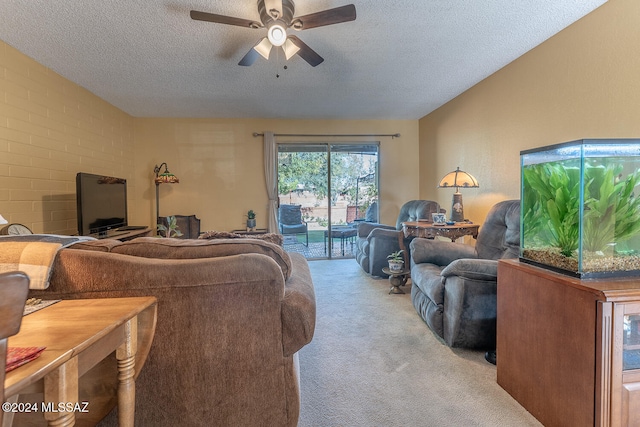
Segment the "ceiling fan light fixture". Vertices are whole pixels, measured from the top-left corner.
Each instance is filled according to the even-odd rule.
[[[273,46],[282,46],[285,42],[287,40],[287,36],[285,27],[280,24],[274,24],[269,28],[268,33],[268,39]]]
[[[260,54],[264,59],[268,60],[272,45],[268,38],[263,38],[255,47],[254,45],[254,50]]]
[[[288,60],[299,52],[300,48],[293,42],[289,39],[288,38],[283,46],[283,48],[285,55],[286,60]]]

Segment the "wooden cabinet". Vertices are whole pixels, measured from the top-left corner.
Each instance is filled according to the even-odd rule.
[[[546,426],[640,426],[640,277],[627,278],[582,280],[514,260],[500,260],[498,270],[497,311],[497,379],[499,384],[542,423]]]

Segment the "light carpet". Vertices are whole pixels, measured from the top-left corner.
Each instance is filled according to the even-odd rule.
[[[484,352],[449,348],[432,333],[413,308],[410,296],[410,283],[404,286],[405,294],[388,294],[390,287],[387,279],[373,279],[362,271],[354,259],[309,261],[317,297],[317,324],[313,341],[300,351],[302,405],[299,427],[370,426],[535,426],[542,425],[496,383],[496,367],[484,361]]]

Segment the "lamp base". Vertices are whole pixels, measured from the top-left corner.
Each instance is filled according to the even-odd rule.
[[[458,192],[453,194],[452,204],[450,218],[451,221],[462,222],[464,219],[463,207],[462,194]]]

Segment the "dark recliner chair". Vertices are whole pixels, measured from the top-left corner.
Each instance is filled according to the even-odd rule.
[[[413,304],[418,313],[428,326],[450,346],[494,351],[496,343],[496,322],[497,260],[503,258],[515,258],[519,256],[520,224],[520,200],[507,200],[493,206],[480,229],[475,247],[468,245],[450,242],[417,238],[411,242],[411,277],[412,281],[411,294]]]
[[[307,223],[303,221],[302,217],[301,206],[299,205],[280,205],[278,211],[278,217],[280,233],[283,235],[292,234],[296,235],[301,234],[305,234],[306,238],[306,246],[308,246],[309,239],[308,234],[308,227]]]
[[[177,238],[184,239],[197,239],[200,234],[200,219],[197,218],[196,215],[190,215],[186,216],[182,215],[174,215],[176,219],[177,228],[182,234],[181,236],[177,236]],[[169,226],[168,217],[159,217],[159,223],[167,227]],[[166,232],[161,231],[159,234],[164,237]]]
[[[366,222],[358,224],[356,260],[366,273],[380,277],[388,277],[381,269],[388,266],[387,256],[392,253],[404,249],[405,251],[405,264],[408,268],[409,258],[409,247],[410,239],[405,238],[402,229],[403,222],[425,219],[431,220],[431,213],[444,213],[437,202],[428,200],[413,200],[404,204],[401,208],[395,226]]]

